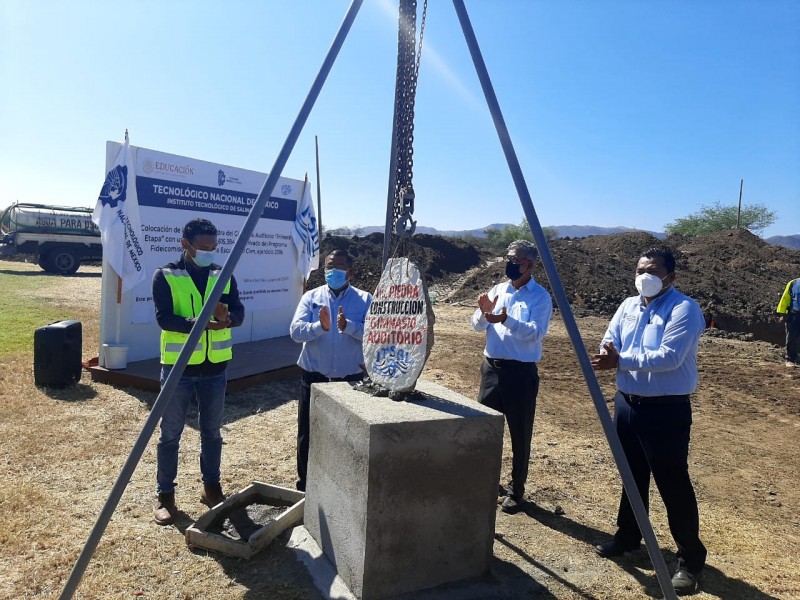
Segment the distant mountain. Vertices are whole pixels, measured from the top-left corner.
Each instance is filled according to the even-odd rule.
[[[492,224],[482,228],[469,230],[439,230],[435,228],[418,225],[414,233],[443,236],[444,237],[460,237],[471,236],[481,238],[486,238],[485,229],[493,229],[502,230],[510,224]],[[376,232],[384,232],[385,226],[364,226],[366,227],[351,228],[343,227],[326,230],[333,235],[355,236],[364,237]]]
[[[583,238],[596,235],[606,235],[637,231],[643,231],[659,239],[665,239],[666,233],[619,226],[615,227],[604,227],[585,225],[560,225],[554,226],[557,231],[557,238]],[[416,233],[449,237],[467,237],[486,238],[485,230],[501,230],[512,225],[507,223],[494,223],[481,228],[468,230],[439,230],[432,227],[420,226],[416,227]],[[383,226],[367,226],[353,229],[343,227],[329,230],[330,234],[337,235],[364,237],[372,233],[385,231]],[[769,244],[782,246],[792,249],[800,249],[800,233],[788,236],[773,236],[764,240]]]
[[[770,244],[783,246],[787,248],[794,249],[800,249],[800,234],[794,234],[789,236],[772,236],[768,238],[765,238],[765,241]]]
[[[645,231],[626,227],[608,227],[569,225],[555,227],[558,232],[557,237],[583,238],[593,235],[605,235],[635,231]],[[486,238],[485,230],[502,230],[511,225],[506,223],[494,223],[481,228],[468,230],[440,230],[431,227],[421,226],[416,227],[416,233],[435,235],[446,237],[465,237],[470,236],[480,238]],[[358,236],[363,237],[375,232],[383,232],[385,227],[377,226],[367,226],[355,229],[345,228],[338,228],[329,231],[334,235]],[[662,239],[666,236],[660,232],[646,231],[657,238]]]
[[[666,237],[666,233],[625,227],[621,226],[617,227],[603,227],[593,226],[565,225],[563,226],[556,226],[558,233],[558,238],[563,238],[567,237],[574,238],[582,238],[594,235],[608,235],[612,234],[639,231],[643,231],[659,239]]]

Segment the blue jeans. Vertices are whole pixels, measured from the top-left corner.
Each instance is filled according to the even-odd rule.
[[[211,484],[219,483],[222,444],[221,429],[227,380],[226,370],[218,374],[210,376],[181,377],[161,419],[159,440],[157,448],[157,493],[166,493],[173,492],[176,486],[179,445],[192,397],[196,393],[199,410],[199,424],[201,439],[200,467],[204,483]],[[162,365],[160,381],[162,388],[172,368],[172,365]]]

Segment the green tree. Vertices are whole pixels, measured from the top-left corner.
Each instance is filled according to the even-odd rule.
[[[519,225],[510,225],[501,230],[497,229],[488,229],[484,231],[490,244],[494,247],[499,248],[505,248],[513,241],[522,239],[532,241],[533,243],[534,239],[527,219],[523,219]],[[545,238],[549,241],[556,238],[558,234],[557,227],[542,227]]]
[[[665,226],[666,234],[678,234],[696,237],[706,235],[717,231],[737,229],[737,205],[723,205],[718,201],[711,205],[703,205],[700,210],[685,217],[679,218]],[[743,206],[739,218],[739,228],[759,232],[776,221],[776,213],[765,206],[757,203]]]

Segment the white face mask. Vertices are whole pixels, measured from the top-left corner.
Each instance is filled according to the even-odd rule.
[[[195,256],[191,258],[197,267],[204,268],[211,266],[214,261],[216,257],[216,250],[209,251],[197,249],[189,244],[190,247],[195,250]]]
[[[216,257],[216,251],[208,251],[196,249],[196,255],[193,260],[197,266],[203,268],[208,267],[212,265]]]
[[[635,283],[636,288],[641,295],[646,298],[651,298],[657,295],[663,289],[663,280],[656,275],[649,273],[644,273],[636,276]]]

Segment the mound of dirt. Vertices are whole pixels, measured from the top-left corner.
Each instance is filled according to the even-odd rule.
[[[426,283],[431,284],[436,281],[456,278],[468,270],[481,264],[486,257],[486,253],[462,239],[422,234],[413,236],[413,241],[405,244],[408,251],[407,255],[418,267],[425,277]],[[336,249],[344,249],[354,257],[354,273],[353,282],[356,287],[372,292],[376,288],[380,278],[384,238],[383,233],[374,233],[364,237],[354,237],[329,236],[322,239],[321,246],[321,258]],[[307,287],[312,288],[324,284],[323,269],[319,269],[311,274]]]
[[[698,238],[671,236],[662,241],[642,231],[576,239],[561,239],[550,242],[550,251],[568,298],[576,314],[611,317],[623,298],[637,294],[634,286],[635,266],[642,252],[653,246],[665,245],[672,249],[676,258],[677,288],[696,300],[703,310],[708,324],[724,330],[751,333],[753,338],[782,344],[784,327],[777,321],[775,309],[786,284],[790,279],[800,276],[800,252],[769,244],[747,230],[721,232]],[[500,262],[492,269],[476,273],[454,298],[467,300],[504,278]],[[535,278],[551,292],[541,261],[536,264]]]
[[[610,318],[623,299],[636,293],[634,285],[635,266],[642,252],[654,246],[665,245],[671,248],[676,256],[677,288],[696,300],[703,310],[708,324],[726,331],[749,333],[756,339],[782,344],[784,332],[775,315],[775,308],[787,282],[800,275],[800,251],[770,244],[746,230],[720,232],[699,238],[672,236],[662,241],[642,231],[574,239],[566,238],[550,241],[549,250],[575,315]],[[410,256],[425,274],[427,283],[449,282],[457,290],[448,296],[448,301],[475,304],[477,296],[505,279],[503,261],[490,262],[486,252],[461,239],[417,234],[408,246]],[[355,258],[355,286],[373,291],[380,276],[383,234],[375,233],[363,238],[326,237],[322,244],[322,256],[336,248],[347,249]],[[535,269],[535,278],[553,293],[542,264],[539,260]],[[322,269],[312,275],[310,286],[322,284]]]

